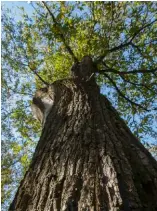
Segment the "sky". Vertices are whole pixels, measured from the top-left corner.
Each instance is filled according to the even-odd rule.
[[[2,1],[1,4],[5,6],[5,8],[11,9],[13,14],[14,12],[16,16],[15,15],[15,20],[17,20],[17,21],[21,19],[20,11],[19,11],[17,7],[24,7],[25,9],[25,11],[27,11],[28,16],[31,16],[33,12],[34,9],[33,8],[29,2],[27,1]]]

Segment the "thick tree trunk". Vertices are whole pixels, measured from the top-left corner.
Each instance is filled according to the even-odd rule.
[[[14,200],[11,205],[9,210],[24,211],[106,211],[121,211],[144,210],[153,211],[157,210],[157,164],[150,154],[136,138],[131,132],[107,99],[99,93],[99,89],[94,81],[92,77],[80,79],[80,76],[75,78],[59,81],[53,83],[53,96],[54,102],[51,110],[46,120],[41,137],[38,144],[30,167],[22,181]]]

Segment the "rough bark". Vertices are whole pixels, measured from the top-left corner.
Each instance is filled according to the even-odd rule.
[[[119,116],[117,112],[106,98],[106,97],[100,94],[99,89],[91,75],[94,70],[88,72],[88,77],[81,76],[74,72],[74,78],[53,82],[53,92],[54,102],[51,110],[47,118],[38,144],[29,169],[21,183],[16,195],[9,209],[9,211],[85,211],[143,211],[153,211],[157,210],[157,164],[151,155],[131,132],[124,122]],[[73,70],[82,67],[79,63]],[[95,67],[90,67],[91,63],[89,60],[90,65],[86,64],[90,70]]]

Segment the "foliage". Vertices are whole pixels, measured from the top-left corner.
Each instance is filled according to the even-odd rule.
[[[157,2],[68,2],[60,1],[62,2],[32,2],[32,8],[34,12],[32,16],[28,16],[27,12],[24,8],[20,8],[22,15],[21,20],[15,20],[14,15],[7,8],[2,8],[2,106],[2,181],[3,197],[4,207],[7,206],[8,201],[13,194],[14,188],[22,177],[29,164],[30,159],[41,131],[39,123],[34,120],[31,114],[30,107],[31,99],[35,89],[59,79],[69,77],[70,69],[73,63],[80,60],[84,55],[91,55],[97,67],[97,71],[95,75],[98,83],[101,87],[102,93],[108,97],[132,130],[150,149],[155,149],[154,144],[152,148],[150,140],[154,141],[157,133],[155,130],[155,117],[157,85],[157,61],[155,53],[157,20]]]

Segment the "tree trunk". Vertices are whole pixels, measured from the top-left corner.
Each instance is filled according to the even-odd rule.
[[[122,211],[143,210],[153,211],[157,210],[157,163],[151,155],[131,132],[107,99],[101,95],[92,75],[94,67],[91,61],[85,62],[83,61],[72,68],[74,78],[54,82],[49,93],[49,97],[53,97],[53,105],[46,119],[43,130],[29,169],[26,173],[24,178],[8,211],[101,211]],[[85,74],[82,70],[86,70]]]

